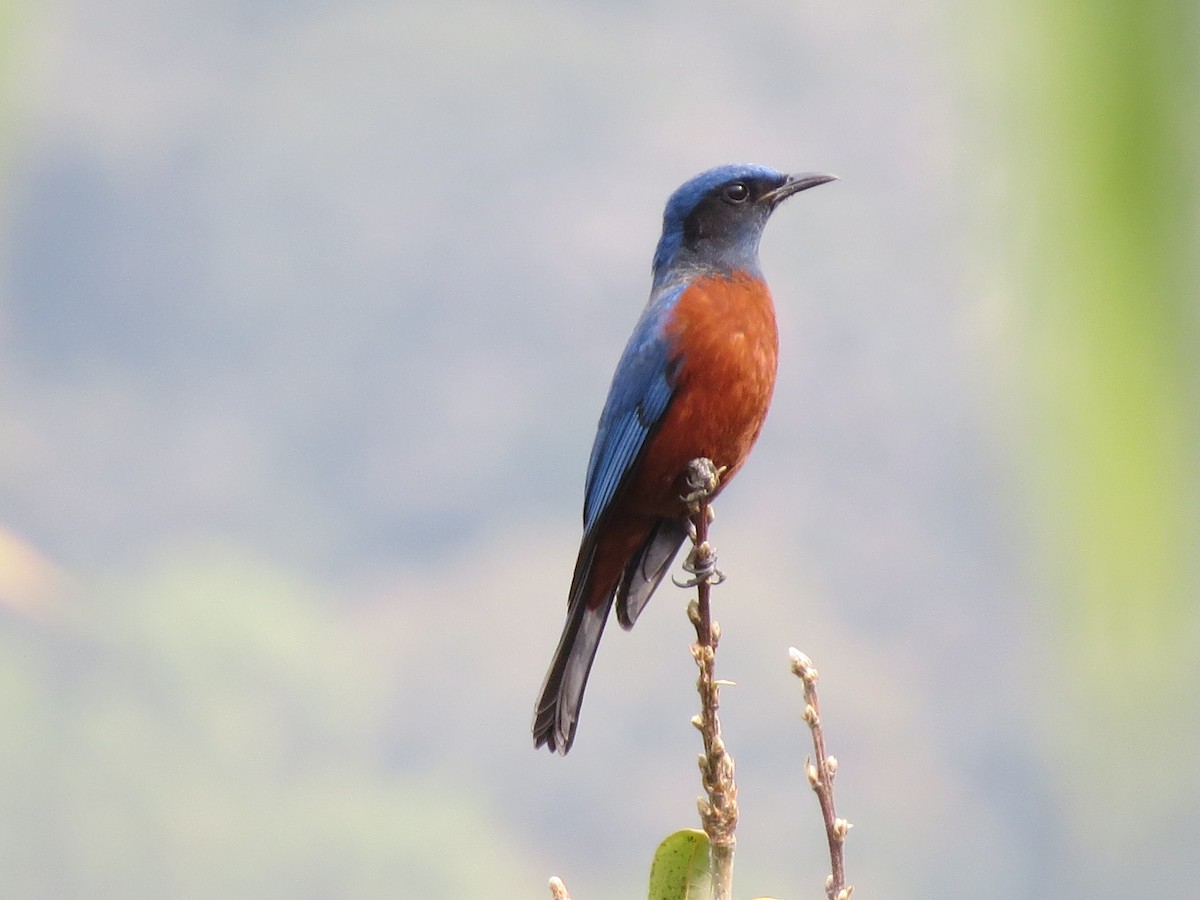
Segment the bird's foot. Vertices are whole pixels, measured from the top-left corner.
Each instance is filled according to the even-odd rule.
[[[718,467],[711,459],[701,457],[691,460],[684,474],[685,484],[688,492],[680,498],[688,505],[693,514],[701,501],[712,497],[716,492],[719,486],[721,477],[728,467]]]
[[[693,577],[682,581],[673,577],[673,581],[678,587],[689,588],[702,584],[716,585],[722,583],[726,577],[716,566],[717,556],[714,548],[705,540],[694,546],[682,565],[683,569]]]

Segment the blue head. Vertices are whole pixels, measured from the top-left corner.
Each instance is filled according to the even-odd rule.
[[[732,164],[713,168],[696,176],[677,189],[668,200],[664,213],[663,230],[653,261],[654,282],[656,286],[681,275],[699,271],[721,273],[741,271],[759,274],[758,249],[763,228],[774,209],[786,198],[800,191],[834,180],[836,176],[821,174],[786,175],[768,167],[755,165]]]

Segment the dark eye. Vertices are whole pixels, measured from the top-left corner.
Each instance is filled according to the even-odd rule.
[[[743,182],[732,182],[725,187],[723,193],[725,199],[732,203],[738,204],[743,203],[750,197],[750,191],[747,185]]]

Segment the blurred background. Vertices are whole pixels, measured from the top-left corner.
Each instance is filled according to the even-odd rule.
[[[684,592],[664,587],[630,635],[613,628],[600,651],[575,749],[565,761],[532,751],[532,704],[559,633],[577,544],[584,468],[611,371],[648,292],[650,259],[667,194],[696,171],[730,160],[839,173],[843,181],[797,197],[774,217],[761,249],[780,314],[782,361],[774,408],[752,462],[719,504],[713,535],[730,581],[718,590],[725,729],[741,789],[737,893],[819,898],[827,864],[818,811],[801,771],[808,739],[785,651],[796,644],[820,666],[829,748],[840,757],[839,811],[853,821],[848,872],[863,898],[1193,897],[1200,878],[1200,366],[1200,8],[1191,0],[980,3],[581,2],[6,0],[0,21],[0,896],[18,898],[536,898],[559,873],[578,899],[642,896],[653,846],[672,829],[697,825],[693,675]]]

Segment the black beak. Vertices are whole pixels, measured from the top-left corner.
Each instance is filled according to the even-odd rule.
[[[772,206],[777,205],[785,199],[797,193],[819,185],[838,180],[837,176],[831,174],[817,173],[801,173],[787,176],[786,182],[779,187],[763,195],[759,200]]]

